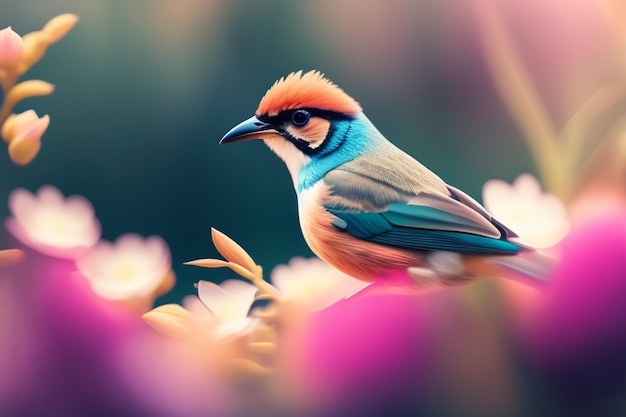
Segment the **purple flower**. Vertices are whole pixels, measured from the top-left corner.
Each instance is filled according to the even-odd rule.
[[[313,415],[415,415],[436,410],[454,413],[462,409],[480,414],[509,411],[511,388],[505,355],[492,327],[463,300],[463,290],[457,288],[421,293],[410,292],[402,283],[402,277],[392,276],[379,280],[367,289],[314,314],[297,328],[283,328],[279,356],[285,384],[296,393],[294,406]]]
[[[626,266],[626,209],[623,205],[604,212],[601,216],[579,218],[571,232],[561,244],[562,258],[545,293],[535,296],[533,307],[526,316],[521,318],[522,327],[519,335],[529,359],[544,373],[552,379],[557,390],[566,395],[568,401],[597,400],[614,394],[616,390],[623,390],[626,384]]]

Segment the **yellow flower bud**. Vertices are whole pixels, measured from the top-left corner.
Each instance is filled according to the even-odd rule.
[[[5,100],[5,106],[11,106],[11,108],[20,101],[26,98],[37,96],[43,96],[51,94],[54,90],[54,86],[47,82],[40,80],[28,80],[17,84],[8,91]]]
[[[77,15],[67,13],[57,16],[49,21],[40,31],[35,31],[25,35],[23,38],[24,48],[24,57],[18,68],[18,72],[22,74],[29,70],[35,64],[41,60],[50,45],[58,41],[66,35],[78,21]]]
[[[58,41],[62,38],[71,30],[78,20],[78,16],[70,13],[66,13],[57,16],[53,18],[42,28],[41,32],[45,37],[49,45]]]
[[[41,137],[47,128],[50,120],[48,115],[39,118],[32,109],[19,115],[12,115],[3,127],[2,132],[3,137],[9,144],[9,155],[12,161],[19,165],[26,165],[32,161],[39,151],[41,144]]]

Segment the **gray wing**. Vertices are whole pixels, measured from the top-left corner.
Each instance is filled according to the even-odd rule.
[[[329,186],[330,196],[325,205],[335,212],[372,212],[381,213],[388,212],[399,227],[418,228],[476,234],[496,239],[515,235],[493,219],[481,205],[461,191],[449,186],[433,173],[420,165],[409,170],[395,163],[393,172],[380,172],[379,170],[363,171],[368,166],[362,163],[356,164],[351,162],[329,172],[323,179],[324,183]]]

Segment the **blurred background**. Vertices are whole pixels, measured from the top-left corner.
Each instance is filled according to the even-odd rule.
[[[49,2],[23,0],[0,5],[0,27],[10,26],[21,35],[39,29],[56,14],[71,12],[80,16],[79,24],[36,65],[23,79],[43,79],[57,86],[53,95],[21,102],[15,112],[33,108],[40,114],[51,114],[51,123],[38,156],[28,167],[17,167],[1,151],[0,218],[8,217],[7,195],[18,186],[35,192],[43,184],[53,184],[66,195],[80,194],[92,201],[103,228],[103,238],[113,240],[126,232],[162,236],[170,246],[178,282],[174,290],[158,302],[179,302],[183,295],[195,292],[192,284],[200,279],[220,281],[233,275],[227,271],[202,269],[181,265],[188,260],[218,256],[209,239],[212,226],[235,238],[267,271],[295,256],[312,256],[299,231],[295,194],[285,165],[259,142],[221,146],[217,142],[228,129],[252,115],[261,97],[277,78],[297,70],[318,69],[360,102],[366,114],[390,140],[457,187],[480,199],[480,189],[486,180],[497,177],[510,182],[522,172],[537,173],[524,139],[499,97],[486,62],[471,1],[346,0],[342,1],[154,0],[57,0]],[[528,1],[504,0],[495,2],[556,125],[562,124],[609,77],[623,69],[611,29],[600,3],[578,0]],[[8,233],[1,233],[2,247],[14,247]]]

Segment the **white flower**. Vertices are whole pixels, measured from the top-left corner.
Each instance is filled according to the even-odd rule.
[[[490,180],[483,186],[483,204],[493,217],[504,224],[518,234],[521,243],[537,248],[544,248],[552,246],[559,242],[569,231],[570,224],[566,216],[566,209],[559,199],[551,194],[542,192],[541,186],[536,178],[529,174],[521,174],[512,185],[500,180]]]
[[[282,301],[294,301],[300,306],[311,312],[322,309],[363,289],[368,283],[357,280],[343,273],[317,258],[306,259],[299,257],[294,257],[285,265],[279,265],[271,272],[271,282],[278,289]]]
[[[198,297],[192,296],[184,297],[183,306],[193,314],[201,323],[206,325],[217,339],[243,335],[252,330],[257,323],[256,319],[247,315],[254,301],[257,290],[256,286],[240,280],[226,280],[219,285],[206,281],[198,281]]]
[[[89,253],[78,259],[76,263],[79,270],[89,281],[95,292],[104,298],[118,300],[130,300],[145,297],[149,297],[156,293],[163,281],[168,278],[171,269],[170,254],[167,245],[160,237],[152,236],[145,239],[138,235],[132,234],[124,234],[113,243],[106,241],[99,242]]]
[[[35,195],[24,189],[16,189],[10,194],[8,204],[13,216],[6,220],[6,227],[15,237],[28,246],[48,255],[66,258],[74,258],[96,243],[100,237],[100,225],[94,214],[94,209],[90,202],[81,196],[70,196],[66,200],[57,188],[50,186],[42,186]]]

